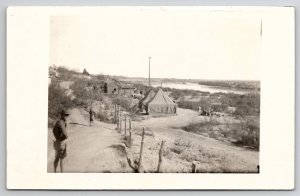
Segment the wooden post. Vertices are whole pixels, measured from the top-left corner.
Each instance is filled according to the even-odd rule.
[[[127,116],[125,114],[125,138],[126,140],[127,128]]]
[[[121,116],[121,107],[122,106],[118,105],[118,116],[119,120]]]
[[[121,132],[122,128],[121,129],[122,121],[122,116],[121,111],[121,107],[122,106],[118,105],[118,117],[119,121],[118,119],[119,126],[118,124],[119,128],[119,132]]]
[[[117,105],[115,103],[114,108],[114,112],[115,124],[117,124]]]
[[[192,173],[196,173],[196,165],[193,161],[192,166]]]
[[[131,148],[132,142],[132,133],[133,132],[129,131],[129,148]]]
[[[143,127],[142,137],[140,150],[140,154],[138,168],[138,172],[141,173],[141,168],[142,158],[143,148],[144,140],[144,136],[145,132]]]
[[[129,118],[129,130],[131,130],[131,118]]]
[[[120,120],[119,116],[120,118],[119,111],[119,107],[120,106],[116,105],[116,120],[117,128],[118,132],[120,128],[119,129],[120,121],[119,123]]]
[[[160,171],[161,164],[162,162],[162,158],[163,148],[165,141],[163,141],[162,140],[161,145],[159,152],[159,160],[157,168],[157,173],[161,172]]]
[[[122,116],[121,114],[119,118],[120,126],[119,124],[120,129],[120,133],[122,133],[122,119],[123,121]]]

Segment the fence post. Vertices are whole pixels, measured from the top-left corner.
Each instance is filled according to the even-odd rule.
[[[119,131],[120,128],[119,127],[120,121],[119,123],[120,119],[119,111],[119,107],[116,103],[115,107],[116,105],[116,118],[117,130]]]
[[[118,112],[118,117],[120,117],[121,111],[121,107],[122,106],[118,105],[118,110],[117,108]]]
[[[196,173],[196,165],[193,161],[192,164],[192,173]]]
[[[114,116],[115,124],[117,124],[117,106],[118,105],[114,104]]]
[[[160,169],[162,161],[162,157],[163,147],[165,143],[165,141],[163,141],[162,140],[161,145],[159,152],[159,160],[157,168],[157,173],[161,172],[160,171]]]
[[[125,138],[126,140],[127,128],[127,115],[125,115]]]
[[[131,130],[131,118],[129,118],[129,130]]]
[[[119,124],[120,132],[121,134],[122,132],[122,115],[119,116],[119,120],[120,126]]]
[[[144,130],[144,126],[143,128],[142,137],[140,150],[140,154],[138,168],[138,172],[141,173],[141,169],[142,157],[143,150],[144,138],[145,131]]]
[[[132,142],[132,133],[133,132],[129,131],[129,148],[131,148]]]

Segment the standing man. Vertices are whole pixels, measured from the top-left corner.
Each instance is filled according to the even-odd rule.
[[[92,109],[92,106],[90,109],[89,115],[90,113],[90,128],[92,124],[94,119],[93,120],[94,116],[93,117],[94,113]]]
[[[199,106],[198,111],[201,116],[202,111],[201,106]]]
[[[53,133],[56,139],[56,140],[54,143],[55,154],[54,167],[54,171],[56,174],[58,164],[60,160],[60,169],[62,173],[63,171],[63,160],[67,155],[67,147],[66,140],[68,137],[67,131],[66,129],[67,125],[66,118],[67,117],[70,115],[64,111],[66,110],[62,110],[61,112],[61,116],[60,120],[57,121],[53,129]]]

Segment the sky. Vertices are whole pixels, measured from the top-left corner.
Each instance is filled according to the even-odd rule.
[[[50,65],[63,66],[82,72],[85,67],[91,74],[101,74],[120,75],[134,77],[148,77],[149,55],[151,58],[151,77],[156,78],[210,79],[243,80],[260,80],[260,71],[261,38],[260,34],[261,20],[256,14],[248,12],[228,11],[217,11],[177,8],[146,8],[137,7],[124,9],[104,8],[80,15],[54,16],[50,18]]]

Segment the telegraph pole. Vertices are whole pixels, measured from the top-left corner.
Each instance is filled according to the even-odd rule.
[[[148,78],[149,82],[148,80],[149,84],[149,88],[150,86],[150,63],[151,57],[149,57],[149,80]]]

